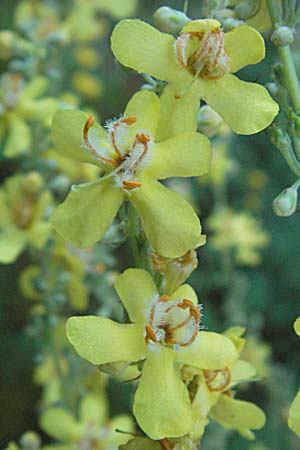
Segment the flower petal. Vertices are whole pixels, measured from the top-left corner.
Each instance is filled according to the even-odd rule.
[[[130,440],[124,445],[123,445],[118,449],[121,450],[146,450],[144,449],[151,450],[161,450],[161,446],[159,442],[156,442],[146,438],[141,437],[137,437]]]
[[[75,442],[83,435],[84,431],[83,427],[78,423],[74,419],[70,413],[66,410],[58,407],[54,407],[45,411],[42,415],[40,421],[40,427],[48,434],[52,437],[59,440],[63,442],[70,443]]]
[[[300,437],[300,389],[292,403],[289,411],[288,424],[289,428],[299,437]]]
[[[196,293],[193,288],[189,285],[188,284],[184,284],[177,289],[176,290],[171,296],[170,299],[173,300],[179,300],[186,299],[191,300],[196,306],[198,302],[198,298]]]
[[[294,322],[293,327],[296,334],[300,337],[300,317],[298,317]]]
[[[191,131],[194,132],[197,128],[197,114],[199,110],[201,94],[198,83],[193,83],[185,93],[179,98],[174,97],[182,91],[190,80],[191,76],[187,73],[186,79],[183,84],[178,85],[178,80],[175,80],[174,84],[169,84],[164,90],[160,98],[160,107],[161,111],[159,125],[156,138],[156,141],[163,141],[177,135],[177,134]]]
[[[105,449],[119,449],[119,446],[127,443],[130,433],[134,433],[135,429],[134,425],[133,420],[129,415],[121,414],[123,415],[118,415],[112,418],[110,422],[110,428],[111,430],[108,437],[103,439],[103,443],[101,443]],[[126,434],[121,433],[115,430],[121,430],[127,432]]]
[[[169,34],[162,33],[145,22],[138,20],[121,20],[115,27],[111,37],[112,50],[115,56],[124,66],[132,68],[139,72],[144,72],[159,79],[164,80],[176,79],[177,76],[181,77],[182,70],[177,62],[174,47],[175,38]]]
[[[259,407],[252,403],[235,399],[223,394],[222,394],[218,402],[212,409],[210,413],[210,417],[220,423],[224,428],[235,429],[242,432],[244,436],[248,434],[244,431],[255,429],[254,430],[262,428],[264,426],[266,418],[264,412]]]
[[[232,75],[228,75],[216,81],[206,80],[202,80],[202,97],[213,109],[221,115],[235,133],[248,135],[256,133],[267,127],[278,113],[279,109],[277,105],[263,86],[257,84],[242,81]]]
[[[181,348],[176,358],[181,362],[185,364],[203,369],[212,370],[220,370],[232,364],[238,357],[235,347],[231,341],[231,340],[224,336],[213,332],[200,331],[194,343],[187,347]]]
[[[265,56],[265,45],[263,37],[254,28],[244,25],[246,26],[238,26],[231,31],[225,34],[225,48],[230,58],[230,71],[235,72],[250,64],[255,64],[262,60]]]
[[[131,362],[140,360],[145,356],[147,349],[143,336],[144,327],[132,324],[119,324],[109,319],[96,316],[85,316],[81,317],[71,317],[67,322],[66,329],[68,339],[75,348],[78,354],[92,363],[97,365],[115,362]]]
[[[151,245],[156,252],[163,256],[173,258],[181,256],[197,244],[201,231],[200,223],[198,218],[192,207],[178,194],[169,190],[157,181],[144,178],[140,189],[131,192],[130,198],[140,215],[146,235]]]
[[[52,125],[51,136],[53,142],[57,150],[64,155],[82,162],[90,163],[101,167],[103,165],[85,149],[83,135],[84,126],[89,116],[89,115],[81,111],[71,110],[64,109],[57,112],[54,117]],[[97,134],[98,139],[106,139],[106,132],[99,124],[95,123],[92,128],[94,134]]]
[[[238,360],[231,366],[230,370],[231,374],[231,378],[230,387],[232,387],[240,383],[249,381],[257,375],[257,373],[256,369],[252,364],[247,361],[242,360]]]
[[[2,230],[0,234],[0,263],[8,264],[14,262],[26,246],[26,234],[14,228],[7,228]]]
[[[80,404],[80,410],[79,417],[83,424],[88,424],[91,422],[97,424],[98,427],[105,424],[105,422],[108,418],[108,406],[106,398],[104,392],[103,395],[89,394],[84,397],[83,398]]]
[[[8,133],[6,141],[4,147],[4,156],[8,158],[16,157],[30,150],[31,142],[31,131],[29,127],[26,123],[22,118],[15,114],[11,116],[8,127]]]
[[[124,17],[133,16],[136,11],[138,3],[138,0],[126,0],[124,3],[124,0],[113,0],[115,1],[107,0],[101,0],[101,2],[97,2],[97,7],[99,7],[99,10],[106,12],[110,14],[114,17],[118,19]]]
[[[157,288],[151,276],[147,271],[140,269],[129,269],[115,279],[115,288],[123,304],[129,315],[130,321],[143,324],[147,322],[148,313],[154,301],[158,296]]]
[[[129,131],[132,136],[136,134],[137,132],[146,130],[154,139],[156,133],[159,117],[159,100],[156,94],[149,91],[143,90],[134,94],[128,103],[125,110],[124,115],[126,117],[136,117],[137,121],[129,127]]]
[[[150,437],[157,440],[167,437],[178,437],[186,434],[192,425],[191,408],[188,392],[184,384],[181,379],[179,370],[176,368],[174,360],[175,352],[165,348],[161,348],[156,352],[150,353],[144,365],[141,379],[134,399],[133,412],[142,430]]]
[[[89,247],[102,237],[111,224],[123,200],[123,195],[121,191],[116,189],[109,181],[104,181],[98,180],[95,182],[77,186],[73,186],[65,201],[55,209],[50,219],[51,224],[62,237],[69,241],[74,245],[80,247]]]
[[[211,148],[210,143],[207,137],[195,132],[190,132],[177,135],[168,140],[155,145],[151,161],[146,172],[157,179],[163,179],[171,177],[182,177],[201,176],[208,172],[211,158]]]

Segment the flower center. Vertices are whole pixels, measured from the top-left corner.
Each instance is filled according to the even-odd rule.
[[[227,367],[221,370],[212,371],[214,370],[204,370],[205,379],[208,389],[213,392],[223,391],[224,390],[229,386],[231,379],[231,375],[229,370]]]
[[[138,172],[144,166],[152,141],[149,135],[144,132],[136,133],[134,139],[131,138],[129,127],[136,122],[136,117],[131,117],[123,118],[108,125],[107,137],[97,142],[92,142],[96,140],[90,135],[89,131],[93,126],[95,122],[95,118],[91,115],[85,123],[83,131],[84,147],[92,154],[94,158],[101,161],[110,171],[107,177],[113,177],[118,188],[128,191],[141,187],[141,183],[138,179]]]
[[[31,225],[33,220],[34,204],[34,200],[32,196],[27,197],[29,198],[23,198],[22,201],[17,203],[12,210],[12,219],[15,224],[20,228],[26,230],[24,229],[28,229]]]
[[[199,330],[200,318],[200,311],[198,307],[194,305],[189,299],[177,300],[170,300],[170,297],[165,295],[158,298],[158,299],[153,305],[150,312],[149,322],[145,327],[145,342],[149,345],[155,343],[180,346],[187,346],[193,343],[197,336]]]
[[[11,110],[15,108],[19,100],[22,91],[23,85],[23,81],[22,77],[17,74],[11,74],[2,77],[1,81],[0,94],[0,116],[6,112],[6,111]]]
[[[176,42],[176,53],[179,64],[190,72],[195,76],[211,80],[216,80],[221,78],[229,72],[230,68],[230,59],[224,47],[224,35],[223,31],[219,29],[213,30],[202,33],[196,32],[185,32],[180,35]]]

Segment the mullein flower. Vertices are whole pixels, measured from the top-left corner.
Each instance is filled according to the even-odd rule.
[[[35,248],[40,249],[45,243],[51,231],[50,225],[46,220],[47,211],[51,204],[51,194],[47,191],[41,191],[42,180],[39,174],[34,172],[23,175],[17,175],[10,178],[5,181],[4,185],[0,190],[0,203],[1,207],[0,220],[0,263],[9,263],[14,262],[27,245],[31,245]]]
[[[214,212],[208,221],[208,225],[213,234],[209,241],[212,247],[218,251],[232,251],[237,264],[243,265],[256,266],[261,262],[261,258],[260,251],[268,245],[269,239],[268,233],[261,228],[260,224],[256,219],[246,212],[235,212],[228,208]]]
[[[4,148],[3,152],[5,157],[15,157],[30,150],[32,145],[32,133],[30,127],[30,122],[37,122],[45,126],[49,125],[52,118],[55,112],[58,108],[58,101],[49,97],[43,97],[39,99],[46,87],[47,83],[44,78],[38,77],[26,84],[24,79],[19,74],[9,74],[2,77],[0,83],[0,140],[4,139]]]
[[[43,447],[43,450],[58,450],[65,449],[72,450],[100,448],[104,450],[117,450],[121,444],[127,443],[128,435],[116,432],[115,430],[119,429],[130,432],[134,431],[133,420],[127,415],[119,415],[110,420],[108,418],[108,411],[106,399],[104,395],[95,394],[89,393],[81,401],[79,407],[79,416],[77,420],[67,409],[56,407],[51,407],[41,414],[40,427],[50,436],[60,442]]]
[[[265,421],[265,415],[261,409],[252,403],[236,399],[235,394],[236,386],[242,383],[252,381],[256,379],[256,368],[250,363],[241,359],[239,359],[220,370],[212,370],[197,371],[193,368],[186,368],[185,370],[187,379],[192,379],[194,384],[197,379],[197,388],[193,395],[192,403],[194,422],[193,426],[190,431],[191,439],[195,442],[201,438],[208,423],[210,418],[221,424],[224,428],[237,430],[242,436],[250,440],[255,439],[252,430],[263,428]],[[236,348],[237,353],[240,354],[246,341],[240,335],[240,327],[233,327],[224,333],[227,337],[231,339]]]
[[[198,107],[201,98],[215,110],[236,133],[243,134],[251,134],[256,133],[267,127],[278,113],[278,105],[274,102],[265,88],[257,84],[242,81],[231,74],[250,64],[256,64],[265,57],[265,48],[263,38],[255,29],[248,26],[240,26],[227,33],[223,32],[218,21],[209,19],[192,21],[182,28],[181,33],[177,39],[172,35],[160,32],[143,21],[137,20],[123,20],[117,24],[112,35],[112,50],[116,57],[123,65],[148,74],[170,83],[166,91],[177,98],[178,108],[183,100],[187,109]]]
[[[291,430],[299,437],[300,437],[300,390],[299,390],[291,405],[289,412],[288,421],[288,425]],[[300,337],[300,317],[295,320],[294,325],[294,330],[296,334]]]
[[[72,308],[77,311],[81,311],[87,308],[88,300],[88,292],[85,283],[85,263],[77,256],[73,253],[71,248],[59,236],[55,236],[55,240],[49,257],[48,264],[49,271],[47,279],[43,281],[47,284],[47,290],[54,290],[58,282],[58,278],[64,275],[65,279],[62,286],[62,290],[66,295]],[[42,268],[36,265],[28,265],[22,272],[20,278],[20,285],[23,295],[27,298],[38,301],[42,300],[44,296],[44,292],[39,290],[35,285],[35,280],[42,279],[43,275]]]
[[[57,208],[51,218],[51,223],[62,236],[78,247],[89,247],[102,237],[111,224],[120,206],[125,199],[131,201],[139,214],[147,237],[154,250],[163,256],[170,257],[179,257],[197,244],[201,231],[200,223],[193,209],[182,197],[166,188],[157,181],[176,176],[182,177],[202,175],[208,171],[210,158],[210,145],[207,138],[194,131],[179,134],[163,142],[155,142],[156,132],[160,116],[160,101],[153,92],[141,91],[134,95],[128,104],[123,117],[108,123],[106,130],[96,123],[93,117],[88,117],[84,112],[67,110],[58,112],[54,119],[52,130],[52,137],[57,150],[73,158],[96,165],[104,172],[100,179],[83,185],[73,186],[64,203]]]
[[[180,376],[180,365],[185,364],[208,370],[219,370],[233,363],[237,355],[234,345],[227,337],[211,332],[199,331],[200,315],[195,292],[189,285],[182,285],[170,296],[160,296],[149,273],[140,269],[129,269],[116,279],[115,287],[132,322],[131,324],[119,324],[107,318],[92,316],[70,318],[67,323],[67,337],[80,356],[97,365],[123,362],[134,363],[141,361],[143,365],[141,377],[134,400],[133,411],[140,426],[150,438],[158,440],[167,437],[177,437],[186,434],[192,426],[192,413],[188,391]]]

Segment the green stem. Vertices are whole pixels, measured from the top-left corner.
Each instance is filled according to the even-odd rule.
[[[187,14],[188,10],[189,2],[189,0],[184,0],[183,11],[184,14]]]
[[[285,80],[285,86],[287,89],[293,105],[296,111],[300,110],[300,86],[297,74],[295,68],[291,52],[290,46],[283,47],[278,47],[278,51],[283,65],[284,76]]]
[[[288,45],[283,47],[278,47],[278,52],[282,62],[285,82],[285,86],[288,91],[292,104],[296,111],[300,109],[300,86],[297,74],[295,68],[291,52],[290,46]],[[274,29],[276,29],[276,26],[281,22],[281,18],[277,0],[267,0],[268,9],[272,22]]]
[[[128,209],[129,231],[129,240],[132,254],[134,262],[136,267],[141,267],[141,261],[139,252],[139,248],[137,240],[137,237],[139,233],[139,218],[136,210],[133,205],[130,204]]]

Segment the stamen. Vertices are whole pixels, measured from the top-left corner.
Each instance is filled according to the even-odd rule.
[[[160,297],[158,301],[161,302],[165,302],[170,300],[170,297],[168,295],[164,295]]]
[[[135,119],[137,118],[133,116],[131,117],[126,117],[114,123],[114,125],[113,125],[110,133],[111,141],[113,147],[121,161],[124,161],[126,157],[121,151],[118,146],[116,140],[116,134],[118,127],[119,127],[123,124],[129,125],[129,126],[135,123],[137,119]]]
[[[89,129],[93,126],[95,122],[95,118],[94,116],[90,116],[85,123],[83,131],[83,136],[85,145],[93,156],[97,159],[101,161],[106,164],[109,164],[115,167],[119,165],[118,161],[111,159],[106,158],[98,154],[98,153],[94,148],[90,142],[88,137],[88,133]]]
[[[231,380],[231,377],[229,369],[227,367],[222,370],[214,371],[204,370],[204,373],[207,385],[209,390],[213,392],[217,392],[225,390],[229,385]],[[219,374],[221,374],[224,378],[223,382],[220,382],[219,385],[215,386],[213,384]]]
[[[141,187],[141,183],[137,181],[131,180],[123,180],[123,187],[127,190],[132,190]]]
[[[166,438],[159,440],[161,446],[163,450],[172,450],[172,448],[168,439]]]
[[[145,340],[146,344],[148,344],[150,339],[151,340],[154,342],[157,342],[157,337],[155,332],[152,326],[150,325],[146,325],[145,327],[146,333]]]

